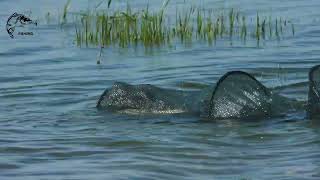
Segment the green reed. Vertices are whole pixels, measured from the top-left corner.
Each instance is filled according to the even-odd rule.
[[[256,23],[256,31],[255,36],[256,34],[257,41],[260,41],[261,34],[260,29],[261,31],[260,27],[261,29],[260,22],[259,14],[257,12]]]
[[[234,36],[233,35],[234,29],[235,18],[236,14],[234,12],[233,8],[232,8],[229,14],[229,18],[230,28],[230,37]]]
[[[278,19],[276,18],[275,32],[275,35],[279,41],[280,37],[280,36],[278,28],[279,24],[278,26]]]
[[[67,0],[66,4],[64,6],[62,15],[61,24],[62,25],[67,23],[67,15],[68,11],[71,1],[72,0]]]
[[[240,34],[241,40],[242,38],[245,42],[247,36],[247,32],[246,17],[244,16],[242,16],[242,21]]]
[[[272,38],[272,32],[273,34],[272,27],[272,20],[270,15],[269,18],[269,24],[268,22],[269,28],[269,37]]]
[[[265,40],[266,38],[266,20],[265,18],[262,22],[261,27],[261,34],[263,39]]]
[[[75,27],[76,31],[75,35],[77,45],[80,46],[118,46],[124,48],[132,46],[142,45],[147,48],[148,47],[169,45],[174,41],[179,41],[182,43],[189,43],[195,40],[204,40],[211,44],[219,39],[223,40],[227,37],[232,40],[237,34],[241,40],[246,41],[248,33],[254,35],[249,37],[255,39],[259,42],[262,40],[272,40],[274,34],[277,39],[285,35],[288,20],[281,18],[276,18],[274,22],[271,18],[262,17],[257,13],[255,20],[255,28],[252,30],[253,25],[248,24],[247,17],[240,12],[230,8],[229,13],[223,12],[215,14],[213,10],[208,10],[197,8],[193,6],[179,10],[176,7],[176,18],[175,22],[170,21],[165,12],[170,0],[165,0],[159,11],[150,11],[149,6],[142,10],[133,11],[128,2],[126,9],[120,10],[96,12],[89,12],[81,14]],[[294,36],[295,33],[294,26],[291,22],[291,31]],[[65,10],[69,6],[70,2],[68,0]],[[108,0],[108,9],[112,1]],[[63,13],[62,18],[66,17]]]
[[[203,17],[202,12],[199,8],[197,11],[197,34],[200,38],[204,38],[202,36],[203,31],[202,33],[203,23]]]

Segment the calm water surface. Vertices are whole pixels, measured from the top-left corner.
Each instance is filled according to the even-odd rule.
[[[216,46],[211,47],[201,43],[196,43],[189,47],[177,46],[169,50],[157,50],[152,54],[146,54],[141,50],[136,51],[113,48],[109,48],[104,51],[102,65],[95,65],[98,48],[77,48],[73,41],[74,28],[72,24],[61,30],[57,24],[40,23],[45,13],[50,11],[53,16],[62,11],[64,2],[49,0],[43,1],[1,0],[0,5],[1,30],[0,35],[0,179],[234,179],[320,179],[320,124],[305,118],[305,112],[292,113],[284,117],[250,122],[226,120],[219,122],[203,122],[199,117],[189,116],[128,116],[97,111],[95,107],[99,95],[115,81],[123,81],[133,84],[147,83],[173,89],[187,89],[193,87],[212,85],[225,73],[232,70],[243,70],[251,73],[269,87],[281,87],[283,95],[303,101],[307,99],[307,74],[310,67],[320,63],[320,0],[301,1],[293,0],[276,1],[230,0],[200,1],[203,6],[217,8],[237,7],[249,16],[255,15],[257,10],[268,15],[287,17],[296,22],[296,35],[279,42],[268,42],[258,47],[253,43],[236,43],[232,46],[228,43],[218,42]],[[25,13],[32,12],[31,16],[40,19],[39,26],[31,29],[35,36],[10,39],[5,29],[6,20],[15,11]],[[71,4],[71,12],[79,12],[99,2],[76,1]],[[147,1],[139,0],[134,4],[136,8],[145,8]],[[171,2],[168,14],[175,12],[175,7],[182,2]],[[163,1],[150,1],[152,8],[158,7]],[[126,1],[119,1],[113,7],[122,7]]]

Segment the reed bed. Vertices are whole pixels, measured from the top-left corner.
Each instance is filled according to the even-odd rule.
[[[244,42],[248,39],[256,39],[258,43],[262,40],[271,40],[276,39],[280,40],[285,34],[295,34],[294,24],[286,19],[261,16],[257,13],[255,17],[250,19],[237,10],[231,9],[227,12],[214,13],[214,10],[206,10],[192,6],[187,9],[180,10],[176,9],[176,15],[175,22],[169,22],[169,18],[165,12],[170,0],[166,0],[160,10],[151,12],[148,6],[145,9],[134,12],[128,3],[125,10],[109,10],[111,0],[108,0],[108,9],[101,12],[91,12],[83,13],[77,17],[78,21],[76,28],[76,42],[78,46],[97,46],[101,47],[116,46],[123,47],[136,46],[140,44],[145,47],[149,47],[169,45],[173,42],[179,41],[182,43],[189,43],[193,41],[204,41],[210,44],[215,43],[218,39],[227,40],[231,40],[236,39]],[[63,18],[65,23],[66,15],[64,10]],[[65,7],[69,6],[68,3]]]

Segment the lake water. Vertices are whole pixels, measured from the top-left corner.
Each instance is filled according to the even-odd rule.
[[[122,81],[134,84],[148,83],[162,87],[182,90],[212,85],[225,73],[232,70],[242,70],[252,74],[268,87],[281,87],[283,95],[303,101],[307,99],[309,68],[320,63],[320,0],[299,1],[295,0],[270,1],[237,0],[223,1],[224,0],[201,1],[202,6],[217,8],[238,8],[249,16],[254,16],[257,11],[270,15],[292,19],[296,26],[296,33],[294,37],[290,36],[279,42],[275,41],[265,43],[258,47],[253,43],[244,44],[236,43],[232,46],[228,43],[218,42],[216,46],[209,46],[204,43],[195,43],[187,47],[179,45],[169,50],[157,50],[150,54],[145,54],[143,49],[138,51],[115,48],[104,49],[102,65],[96,65],[99,48],[78,48],[74,43],[74,29],[72,25],[61,28],[56,24],[40,23],[46,12],[50,11],[53,17],[62,12],[64,2],[51,0],[43,1],[1,0],[0,5],[1,32],[0,37],[0,179],[165,179],[320,179],[320,127],[317,122],[306,119],[306,115],[303,111],[272,119],[253,122],[227,120],[216,122],[204,122],[199,117],[170,115],[162,116],[131,116],[97,111],[95,105],[102,92],[116,81]],[[5,29],[7,18],[14,12],[28,13],[32,12],[31,16],[40,20],[39,25],[30,29],[34,32],[33,36],[21,36],[11,39]],[[99,1],[83,1],[71,2],[71,12],[78,12],[99,3]],[[132,5],[137,8],[146,8],[147,1],[139,0]],[[168,14],[175,12],[175,7],[184,1],[169,4]],[[162,4],[162,1],[150,1],[151,7],[155,8]],[[112,7],[121,7],[126,1],[115,1]]]

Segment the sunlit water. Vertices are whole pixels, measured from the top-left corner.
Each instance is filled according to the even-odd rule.
[[[234,1],[202,1],[201,4],[206,7],[222,8],[236,7],[248,15],[254,16],[257,11],[274,16],[288,17],[296,23],[296,35],[279,42],[275,41],[265,43],[258,47],[253,43],[218,43],[211,47],[204,43],[195,43],[191,46],[186,47],[179,45],[168,50],[158,50],[146,55],[142,49],[137,51],[114,48],[105,49],[101,66],[96,64],[98,48],[77,48],[74,43],[74,29],[72,25],[60,29],[58,25],[42,23],[32,29],[34,36],[10,38],[5,30],[6,19],[15,11],[25,13],[32,12],[32,16],[41,19],[49,10],[54,16],[63,9],[64,1],[11,1],[5,0],[0,2],[1,31],[0,36],[0,179],[234,179],[320,179],[320,126],[314,121],[307,119],[304,111],[273,119],[251,122],[228,120],[216,122],[204,122],[199,117],[170,115],[164,116],[129,116],[98,111],[95,107],[99,95],[115,81],[123,81],[133,84],[147,83],[173,89],[184,89],[200,87],[213,84],[225,73],[232,70],[241,70],[251,73],[268,87],[282,87],[282,94],[303,101],[307,100],[307,74],[310,67],[320,63],[320,24],[320,0],[298,1],[256,1],[250,0]],[[71,12],[78,12],[92,6],[100,1],[76,1],[71,3]],[[134,7],[141,8],[146,7],[146,1],[138,0]],[[171,2],[168,12],[173,13],[178,2]],[[116,7],[124,6],[125,0],[112,5]],[[150,7],[158,7],[162,2],[158,1]]]

